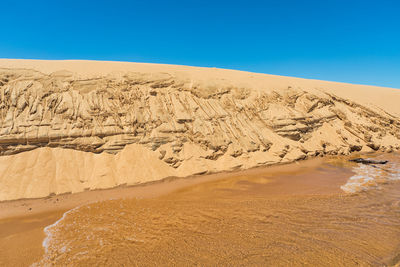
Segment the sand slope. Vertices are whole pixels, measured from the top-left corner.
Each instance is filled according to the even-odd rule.
[[[382,150],[387,151],[400,148],[400,90],[387,88],[353,85],[227,70],[166,65],[111,62],[71,61],[0,60],[0,200],[36,197],[43,197],[53,193],[78,192],[86,189],[107,188],[123,184],[134,184],[157,180],[170,176],[181,176],[293,161],[322,154],[346,154],[356,151]]]

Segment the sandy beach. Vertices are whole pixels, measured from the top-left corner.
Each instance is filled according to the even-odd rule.
[[[229,191],[241,188],[242,193],[238,194],[245,200],[248,196],[261,196],[269,201],[278,201],[282,203],[290,203],[295,199],[325,199],[324,203],[334,202],[336,198],[342,196],[346,199],[346,194],[340,189],[354,173],[346,159],[335,157],[320,158],[288,164],[227,173],[221,173],[184,179],[171,179],[146,185],[110,189],[55,196],[42,199],[21,200],[4,202],[0,202],[0,227],[1,231],[0,241],[2,265],[27,266],[43,259],[44,251],[42,244],[45,237],[44,228],[59,220],[65,212],[78,206],[93,205],[107,205],[116,201],[133,201],[137,199],[140,208],[140,201],[150,200],[160,204],[167,199],[186,198],[190,195],[189,202],[194,199],[203,197],[217,190]],[[396,185],[385,185],[389,188],[395,186],[391,190],[398,190]],[[30,244],[21,249],[19,244]],[[245,193],[250,185],[250,192]]]
[[[296,174],[300,176],[306,175],[324,162],[322,158],[318,158],[298,163],[258,168],[249,170],[226,173],[220,173],[203,176],[199,176],[182,179],[169,179],[145,185],[83,192],[82,193],[53,196],[41,199],[31,199],[0,202],[0,256],[2,265],[27,266],[40,260],[44,252],[42,244],[45,237],[44,228],[60,219],[65,212],[78,206],[86,205],[90,203],[114,199],[145,198],[156,198],[184,188],[218,180],[229,179],[245,176],[252,177],[262,175],[273,177],[281,176],[279,181],[271,188],[271,192],[285,188],[286,192],[299,193],[310,191],[334,192],[340,192],[338,187],[346,181],[351,172],[347,173],[333,184],[328,184],[319,176],[307,181],[295,179],[298,183],[289,182],[287,177],[283,179],[284,175]],[[21,244],[30,244],[22,248]]]

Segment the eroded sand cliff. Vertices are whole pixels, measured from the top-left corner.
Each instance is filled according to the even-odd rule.
[[[149,64],[82,61],[52,61],[0,60],[0,201],[22,198],[44,197],[54,193],[78,192],[89,189],[108,188],[123,184],[129,185],[157,180],[171,176],[184,176],[293,161],[322,154],[348,154],[354,151],[369,151],[376,150],[389,151],[400,148],[400,90],[394,89],[309,80],[218,69]]]

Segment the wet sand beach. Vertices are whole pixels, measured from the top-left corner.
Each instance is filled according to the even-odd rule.
[[[347,162],[347,158],[326,158],[309,160],[286,165],[268,167],[230,173],[221,173],[185,179],[171,179],[153,184],[49,197],[45,199],[23,200],[0,203],[0,265],[27,266],[33,263],[76,266],[99,265],[213,265],[322,265],[329,266],[348,265],[394,265],[399,261],[400,245],[400,184],[384,178],[389,175],[399,175],[392,170],[399,165],[391,165],[371,175],[377,176],[375,183],[360,183],[360,186],[371,186],[366,191],[355,194],[345,194],[340,187],[356,176],[359,165]],[[400,163],[398,154],[381,154],[373,157],[387,158],[394,163]],[[68,211],[63,219],[59,220]]]

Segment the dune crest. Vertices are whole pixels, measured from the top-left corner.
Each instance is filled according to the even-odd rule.
[[[123,184],[135,184],[158,180],[171,176],[182,176],[294,161],[323,154],[348,154],[354,151],[390,151],[400,148],[400,90],[395,89],[318,81],[226,70],[165,65],[110,62],[66,61],[0,60],[0,201],[22,198],[44,197],[53,194],[82,191],[88,189],[108,188]]]

